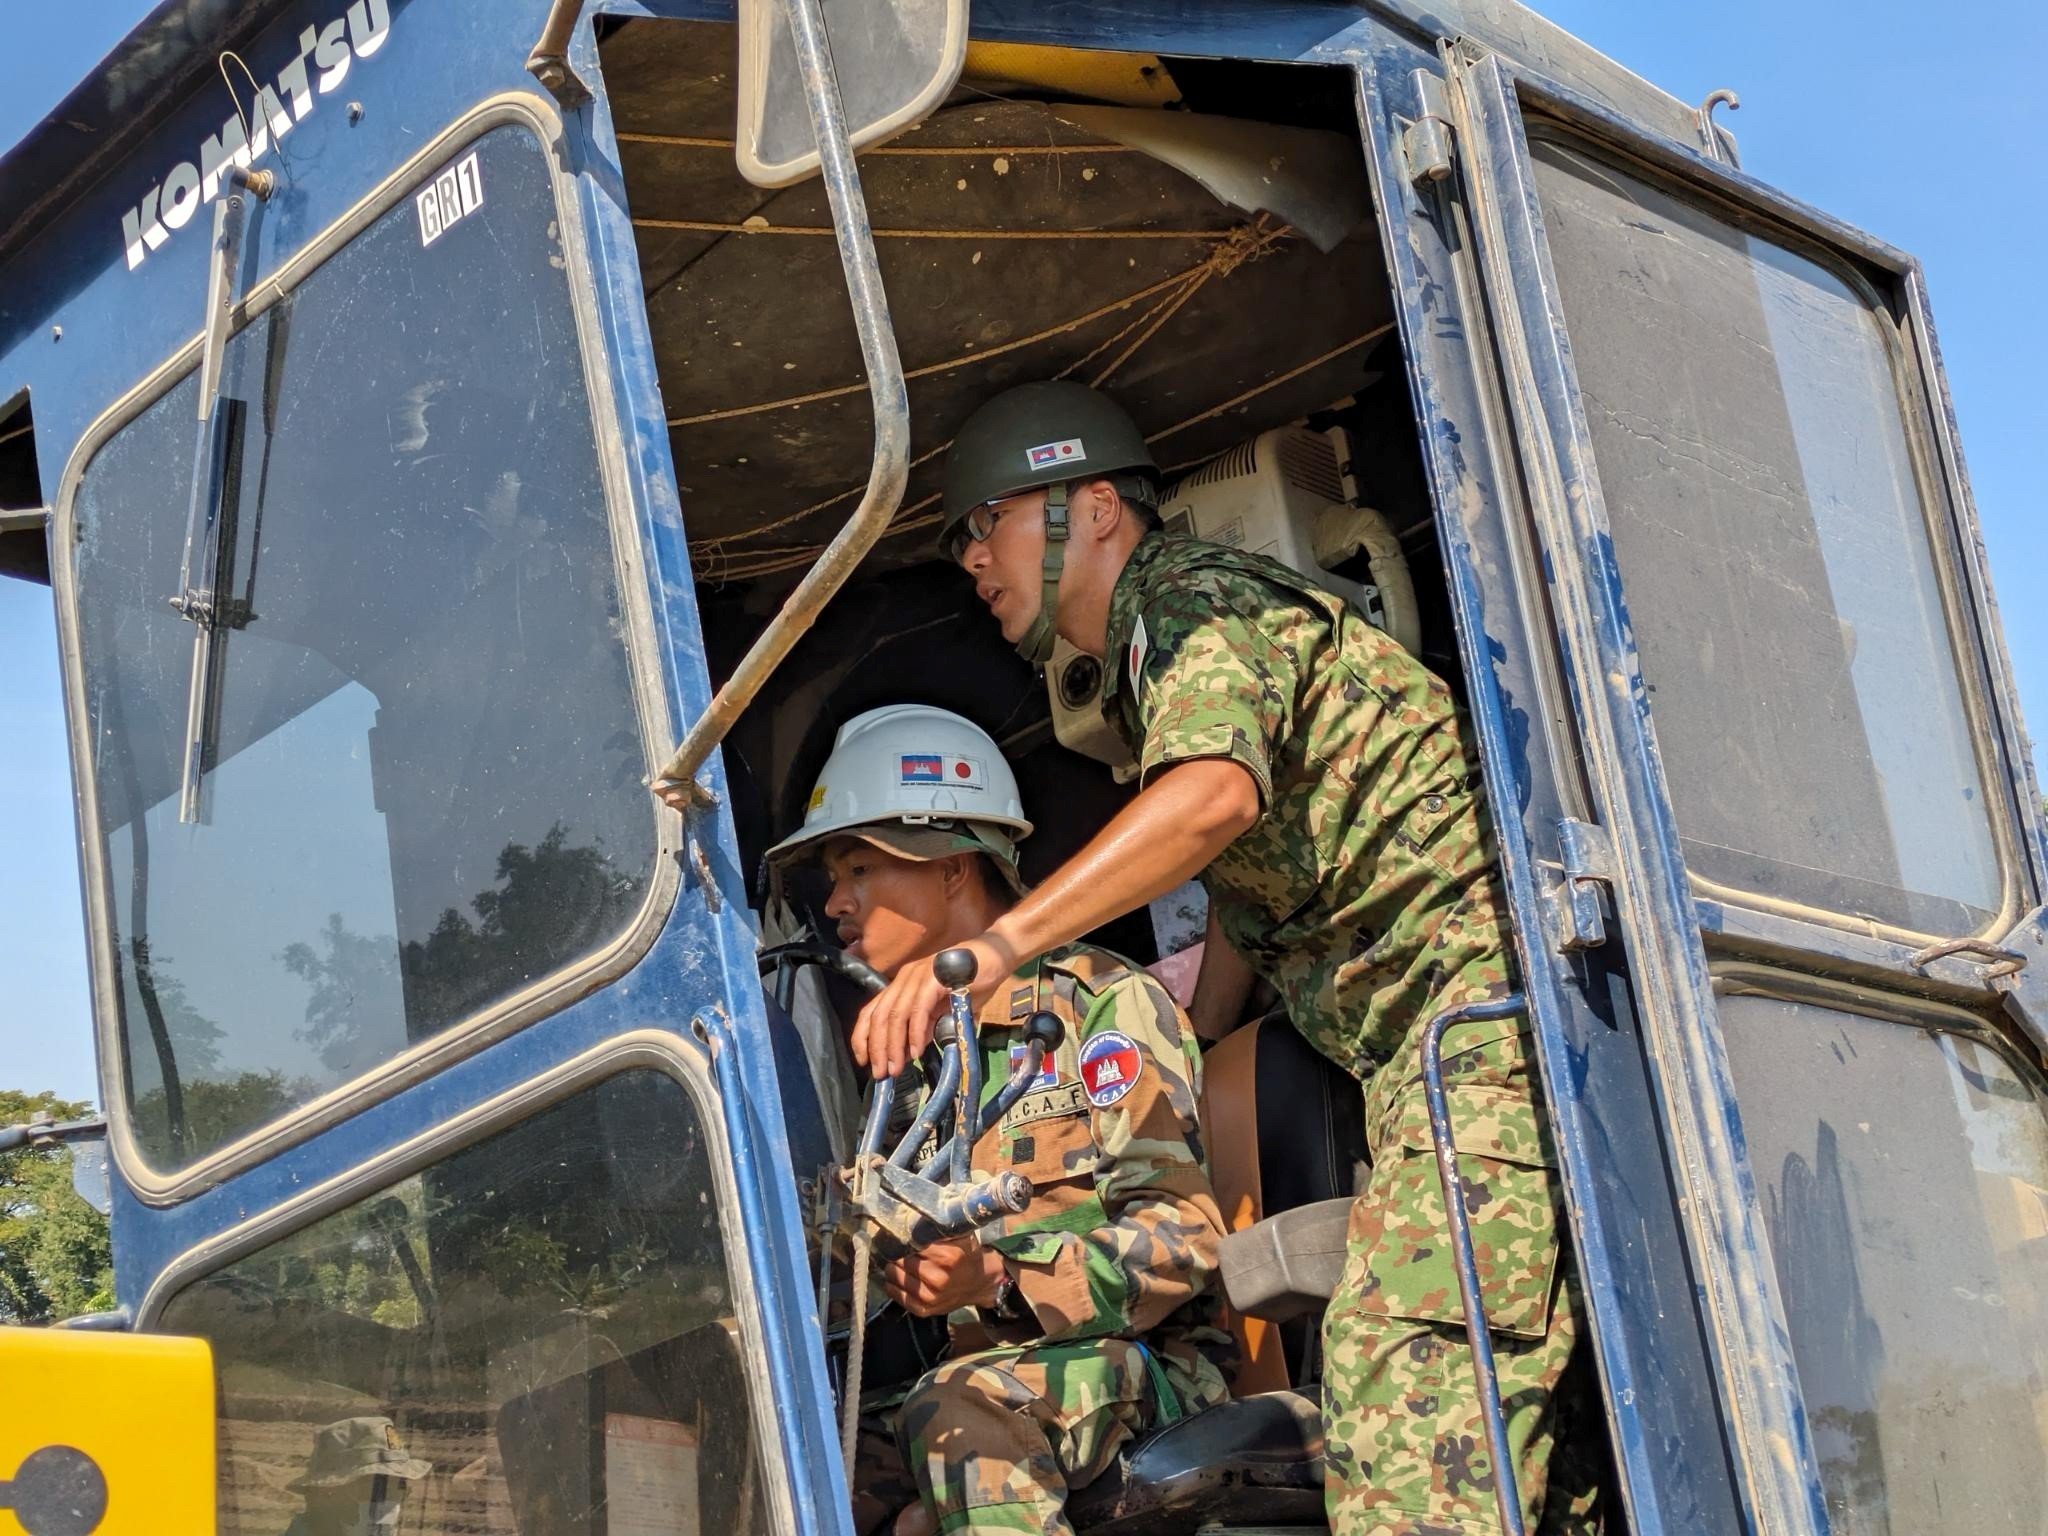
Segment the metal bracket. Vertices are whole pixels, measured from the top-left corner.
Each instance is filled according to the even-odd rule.
[[[592,93],[569,64],[567,54],[574,29],[583,8],[583,0],[554,0],[540,36],[536,41],[524,66],[553,97],[565,112],[574,112],[592,99]]]
[[[1407,124],[1402,135],[1401,146],[1408,178],[1413,186],[1424,189],[1448,179],[1453,169],[1453,129],[1441,79],[1428,69],[1418,69],[1411,74],[1411,81],[1418,106],[1418,116]]]
[[[2005,937],[2000,948],[2020,961],[2017,966],[1987,974],[1992,990],[2001,995],[2006,1015],[2048,1061],[2048,907],[2036,907]]]
[[[73,1121],[57,1122],[48,1111],[35,1111],[28,1122],[0,1128],[0,1154],[25,1147],[40,1151],[52,1150],[68,1142],[104,1137],[107,1130],[107,1119],[96,1116]]]
[[[1557,829],[1562,878],[1553,896],[1558,931],[1557,946],[1561,952],[1569,953],[1601,946],[1607,941],[1607,905],[1615,873],[1612,844],[1603,828],[1568,817],[1558,820]]]
[[[1980,974],[1985,987],[2000,998],[2006,1016],[2048,1061],[2048,908],[2037,907],[2025,916],[1998,944],[1974,937],[1939,941],[1913,954],[1907,964],[1922,976],[1935,961],[1963,954],[1983,963]]]
[[[1721,88],[1710,93],[1696,109],[1696,122],[1705,152],[1710,158],[1734,168],[1740,168],[1739,152],[1733,134],[1714,119],[1716,107],[1724,105],[1731,111],[1739,111],[1741,104],[1737,93],[1731,89]]]

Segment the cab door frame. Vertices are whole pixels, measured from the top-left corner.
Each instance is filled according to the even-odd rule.
[[[1680,1505],[1711,1479],[1683,1488],[1643,1456],[1679,1450],[1670,1414],[1640,1400],[1645,1383],[1687,1392],[1701,1366],[1727,1432],[1733,1492],[1744,1526],[1769,1533],[1827,1530],[1823,1494],[1718,1020],[1704,934],[1976,1002],[1996,1001],[1982,957],[1931,957],[1923,937],[1700,894],[1689,879],[1656,740],[1531,169],[1524,108],[1890,276],[1921,387],[1932,436],[1954,559],[1935,552],[1966,692],[1979,686],[1980,750],[2012,915],[2038,902],[2045,883],[2041,819],[1986,576],[1919,267],[1910,258],[1718,161],[1713,149],[1666,137],[1500,55],[1451,42],[1434,69],[1368,71],[1364,105],[1384,197],[1390,266],[1396,275],[1490,783],[1502,813],[1503,851],[1624,1487],[1636,1528],[1706,1528]],[[1675,1366],[1645,1345],[1685,1344],[1673,1314],[1653,1333],[1640,1310],[1658,1292],[1653,1261],[1613,1218],[1654,1193],[1613,1165],[1630,1129],[1654,1134],[1671,1182],[1669,1206],[1695,1284],[1703,1347]],[[1602,1070],[1603,1043],[1585,1016],[1618,983],[1641,1044],[1640,1086]],[[1622,945],[1588,934],[1589,902],[1611,896]],[[1456,144],[1448,165],[1427,165],[1431,124]]]
[[[1746,1528],[1748,1497],[1727,1432],[1724,1390],[1681,1216],[1680,1176],[1664,1146],[1661,1107],[1648,1082],[1645,1006],[1621,945],[1560,947],[1570,892],[1560,866],[1560,828],[1594,826],[1596,793],[1579,739],[1575,700],[1557,658],[1555,574],[1529,517],[1512,416],[1474,245],[1473,211],[1455,170],[1467,147],[1454,137],[1442,56],[1426,44],[1379,34],[1358,72],[1361,122],[1453,608],[1470,709],[1495,818],[1521,965],[1617,1475],[1629,1527],[1641,1535]],[[1434,126],[1438,162],[1426,164]]]

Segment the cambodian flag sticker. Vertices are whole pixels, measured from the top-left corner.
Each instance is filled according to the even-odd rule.
[[[1028,467],[1035,470],[1069,461],[1078,461],[1086,457],[1082,439],[1067,439],[1030,448],[1026,451]]]
[[[927,755],[905,754],[900,757],[900,776],[902,784],[941,783],[945,782],[945,758],[941,755]]]
[[[1126,1096],[1135,1085],[1143,1070],[1143,1057],[1138,1047],[1128,1036],[1116,1031],[1104,1031],[1090,1037],[1082,1046],[1079,1057],[1080,1076],[1091,1105],[1098,1109],[1108,1108]]]
[[[1059,1077],[1056,1062],[1049,1053],[1042,1061],[1041,1070],[1028,1086],[1028,1092],[1058,1087]],[[1009,1056],[1012,1075],[1023,1060],[1028,1048],[1024,1042],[1017,1042],[1010,1045]]]

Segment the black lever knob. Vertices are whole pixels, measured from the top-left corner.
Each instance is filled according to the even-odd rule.
[[[1049,1054],[1057,1049],[1063,1039],[1064,1029],[1057,1015],[1045,1010],[1037,1010],[1029,1015],[1023,1025],[1024,1038],[1027,1045],[1042,1042],[1045,1050]]]
[[[969,987],[975,979],[978,968],[974,954],[966,948],[952,948],[938,953],[933,962],[934,975],[940,984],[951,990],[960,990]]]

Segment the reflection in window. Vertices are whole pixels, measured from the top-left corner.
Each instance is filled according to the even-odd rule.
[[[1766,997],[1724,996],[1719,1004],[1752,1165],[1762,1193],[1778,1281],[1836,1536],[1994,1536],[2039,1533],[2048,1492],[2048,1288],[2048,1109],[2035,1080],[1980,1041]]]
[[[184,571],[196,383],[189,377],[112,437],[90,462],[74,502],[79,623],[134,1132],[154,1166],[183,1166],[614,941],[643,903],[654,863],[654,825],[623,637],[610,531],[546,159],[530,133],[504,127],[477,143],[483,203],[425,247],[409,200],[371,225],[229,343],[221,408],[232,425],[222,480],[218,588],[238,605],[214,642],[222,657],[201,709],[192,702],[196,626],[171,609]],[[196,730],[207,754],[204,821],[179,820],[185,742]]]
[[[1737,228],[1567,145],[1538,140],[1530,148],[1620,570],[1687,861],[1696,874],[1727,885],[1934,933],[1981,929],[2001,904],[2001,879],[1893,368],[1890,323],[1829,268]]]
[[[663,1074],[636,1072],[607,1082],[234,1263],[179,1293],[159,1326],[211,1339],[221,1388],[220,1520],[223,1536],[275,1536],[307,1509],[356,1515],[374,1499],[398,1502],[396,1531],[411,1536],[624,1536],[681,1531],[757,1536],[766,1530],[740,1333],[703,1127],[683,1087]]]

